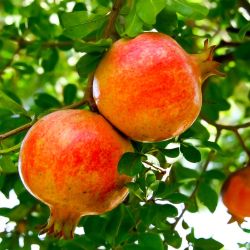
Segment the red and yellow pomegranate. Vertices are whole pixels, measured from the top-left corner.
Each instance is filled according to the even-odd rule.
[[[93,96],[100,112],[116,127],[126,135],[134,140],[152,142],[165,140],[178,135],[190,127],[197,117],[200,111],[202,103],[201,88],[202,83],[208,76],[221,73],[216,70],[219,64],[212,59],[215,46],[209,47],[206,41],[204,52],[200,54],[190,55],[183,50],[174,39],[164,34],[158,33],[148,32],[140,35],[133,39],[121,39],[114,43],[102,60],[96,70],[93,87]]]
[[[243,222],[245,217],[250,217],[250,166],[248,166],[236,171],[236,172],[232,173],[225,182],[222,188],[222,196],[223,202],[227,208],[229,213],[232,215],[232,220],[231,218],[230,222],[237,221],[238,223],[242,223]]]
[[[109,123],[101,116],[90,111],[78,110],[62,110],[50,114],[44,117],[35,124],[30,130],[23,141],[20,153],[19,166],[19,173],[24,184],[30,193],[49,206],[51,214],[47,226],[42,229],[41,233],[46,233],[65,238],[73,237],[74,229],[78,222],[81,216],[99,214],[103,213],[112,209],[122,202],[126,196],[128,191],[124,184],[128,182],[132,179],[124,175],[119,175],[117,168],[118,162],[123,153],[133,150],[130,142],[117,133]]]

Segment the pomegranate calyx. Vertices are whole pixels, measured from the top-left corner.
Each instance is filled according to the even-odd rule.
[[[74,231],[76,226],[78,223],[81,216],[78,214],[70,212],[72,211],[67,211],[64,209],[59,209],[51,208],[50,211],[50,216],[48,220],[48,223],[44,225],[41,229],[39,233],[39,235],[46,234],[54,237],[60,239],[73,239],[74,235]]]
[[[216,46],[209,46],[207,38],[204,43],[204,49],[201,53],[197,54],[192,54],[191,56],[195,62],[198,66],[200,70],[201,83],[202,83],[209,77],[213,75],[217,75],[223,77],[226,75],[224,73],[219,71],[218,68],[220,65],[220,63],[216,61],[213,60],[214,52],[216,48]]]
[[[238,225],[241,225],[244,221],[245,223],[245,219],[241,217],[234,215],[230,213],[231,214],[231,218],[229,220],[227,224],[231,224],[232,223],[237,222]]]

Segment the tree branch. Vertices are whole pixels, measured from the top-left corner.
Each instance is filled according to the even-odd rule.
[[[232,131],[236,136],[239,142],[243,149],[246,153],[249,159],[249,164],[250,162],[250,150],[246,145],[239,132],[239,129],[246,128],[250,127],[250,122],[247,122],[243,124],[233,125],[227,125],[219,124],[213,121],[212,121],[201,115],[200,117],[205,121],[211,125],[212,125],[218,129],[223,130],[221,129]]]
[[[111,35],[114,29],[114,25],[117,17],[119,13],[120,9],[122,6],[123,0],[115,0],[114,4],[113,5],[112,9],[110,13],[109,19],[104,32],[103,38],[109,38]]]
[[[94,77],[94,72],[89,75],[89,76],[84,98],[80,101],[64,107],[61,109],[67,109],[76,108],[86,104],[88,104],[90,109],[93,111],[97,111],[97,109],[92,93],[92,89]],[[113,31],[115,21],[118,15],[123,2],[123,0],[115,0],[112,10],[111,10],[107,25],[104,32],[103,38],[108,38],[111,34]],[[0,135],[0,141],[6,138],[19,133],[28,129],[34,124],[34,121],[31,122],[17,128]],[[48,42],[43,45],[46,46],[55,46],[59,44],[59,42]],[[22,43],[26,43],[26,41],[22,40],[19,41],[19,46],[16,52],[15,51],[15,55],[21,48]],[[8,64],[5,68],[11,65],[12,62],[14,58],[13,54],[13,58]],[[67,42],[63,42],[63,46],[69,45],[69,43]],[[2,73],[0,70],[0,74]]]

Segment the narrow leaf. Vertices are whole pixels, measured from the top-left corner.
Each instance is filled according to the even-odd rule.
[[[0,89],[0,108],[6,109],[11,111],[14,114],[22,114],[26,116],[29,116],[27,111],[19,104],[14,101],[13,99],[8,96],[2,91]]]

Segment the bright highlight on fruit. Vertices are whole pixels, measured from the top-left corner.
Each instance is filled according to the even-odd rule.
[[[60,238],[69,238],[73,237],[74,230],[81,216],[88,215],[101,214],[114,208],[123,201],[129,191],[124,185],[132,179],[124,175],[119,175],[117,168],[118,162],[123,153],[133,150],[129,141],[116,132],[110,124],[101,116],[90,111],[78,110],[62,110],[50,114],[44,117],[40,120],[30,129],[23,142],[20,153],[19,166],[19,172],[24,184],[31,194],[49,206],[51,213],[48,223],[40,232],[53,235]]]
[[[228,209],[228,211],[232,216],[231,220],[228,222],[233,222],[235,221],[239,223],[239,224],[243,222],[245,217],[250,217],[250,204],[249,200],[250,194],[250,166],[238,170],[229,176],[227,180],[225,182],[222,188],[222,196],[223,202]]]
[[[133,39],[121,39],[114,43],[110,50],[106,54],[97,68],[93,86],[93,95],[100,113],[106,117],[113,125],[133,140],[154,142],[168,139],[180,134],[190,127],[197,117],[200,111],[202,103],[202,95],[201,90],[202,82],[208,77],[212,75],[223,75],[217,69],[219,63],[213,61],[213,54],[215,47],[209,47],[206,41],[204,51],[200,54],[190,55],[184,51],[176,41],[165,34],[148,32],[140,35]]]

